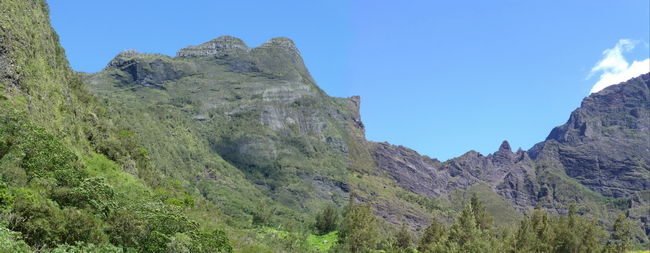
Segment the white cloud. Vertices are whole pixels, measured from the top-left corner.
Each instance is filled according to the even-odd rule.
[[[608,49],[603,52],[604,58],[595,65],[591,70],[587,78],[587,79],[599,72],[601,72],[600,79],[591,89],[591,93],[597,92],[611,85],[617,84],[646,73],[650,72],[650,58],[640,61],[635,61],[630,65],[625,59],[622,54],[624,52],[628,52],[632,50],[638,42],[626,39],[621,39],[614,48]]]

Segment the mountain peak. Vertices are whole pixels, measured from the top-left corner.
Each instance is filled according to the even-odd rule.
[[[202,56],[213,55],[222,52],[237,50],[250,51],[251,49],[246,45],[244,41],[238,38],[226,35],[209,41],[202,44],[198,46],[190,46],[180,49],[177,53],[177,57]]]
[[[272,46],[274,45],[287,47],[296,48],[295,44],[291,39],[284,37],[275,37],[277,38],[273,38],[267,41],[263,44],[260,46]]]
[[[294,42],[290,39],[285,37],[277,37],[269,40],[260,46],[259,48],[265,48],[269,47],[278,48],[283,48],[292,53],[295,55],[300,56],[300,53]]]
[[[504,151],[502,150],[509,151],[511,152],[511,147],[508,141],[506,140],[504,140],[501,145],[499,149],[499,151]]]

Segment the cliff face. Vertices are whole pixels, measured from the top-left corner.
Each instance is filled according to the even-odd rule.
[[[545,141],[536,145],[531,151],[537,161],[550,160],[559,162],[556,169],[564,171],[567,175],[578,180],[582,184],[605,196],[619,198],[628,198],[637,191],[650,190],[650,130],[650,74],[645,74],[623,83],[609,87],[584,99],[581,106],[572,113],[566,124],[554,128]]]
[[[396,184],[414,193],[456,202],[455,195],[464,191],[475,191],[476,187],[509,200],[504,204],[522,212],[539,204],[552,212],[565,213],[572,202],[582,209],[583,214],[603,217],[616,210],[627,210],[631,217],[642,222],[639,227],[647,227],[649,199],[650,169],[647,162],[650,158],[650,112],[649,73],[586,97],[581,106],[572,113],[567,123],[552,130],[546,141],[539,143],[528,151],[518,150],[514,153],[506,140],[497,151],[486,156],[473,151],[444,162],[429,158],[403,146],[394,146],[387,143],[374,143],[367,145],[377,170],[388,177]],[[649,232],[637,231],[641,237]]]
[[[535,177],[534,164],[525,151],[519,150],[513,153],[508,142],[504,141],[497,152],[485,156],[475,151],[471,151],[459,157],[450,160],[443,163],[435,159],[420,155],[416,152],[403,146],[395,146],[384,143],[378,143],[372,154],[377,166],[391,176],[397,184],[418,194],[436,198],[447,198],[455,191],[467,189],[475,185],[483,185],[512,202],[513,206],[522,211],[527,207],[534,206],[536,202],[535,189]]]
[[[507,141],[504,141],[498,151],[487,156],[472,151],[443,163],[421,156],[414,151],[404,147],[380,143],[373,152],[373,156],[379,168],[387,172],[401,185],[417,193],[433,197],[446,196],[455,189],[464,189],[476,183],[488,185],[496,192],[512,201],[518,208],[536,204],[539,189],[535,169],[536,164],[551,164],[554,171],[576,179],[582,184],[607,197],[624,198],[630,197],[636,192],[650,189],[650,168],[647,162],[650,158],[650,96],[648,79],[650,74],[646,74],[624,83],[610,87],[585,99],[581,107],[574,111],[567,123],[552,130],[546,141],[538,144],[528,152],[521,150],[513,153]]]
[[[301,212],[317,210],[324,202],[344,203],[350,189],[347,184],[347,123],[350,118],[348,99],[328,97],[316,84],[304,65],[301,55],[292,41],[286,38],[274,38],[258,47],[250,48],[240,39],[228,36],[222,36],[203,44],[180,49],[175,57],[126,51],[119,54],[100,72],[84,77],[93,92],[132,109],[131,114],[140,114],[140,120],[128,122],[151,148],[152,161],[163,171],[184,179],[183,183],[189,185],[203,185],[200,191],[205,195],[213,194],[212,188],[224,186],[234,189],[240,184],[230,181],[227,172],[218,166],[206,165],[210,157],[226,162],[240,170],[254,187],[285,207]]]

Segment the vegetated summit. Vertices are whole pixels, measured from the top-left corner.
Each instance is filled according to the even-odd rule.
[[[587,97],[565,125],[553,129],[547,139],[527,151],[520,150],[513,152],[506,140],[496,152],[486,156],[474,151],[444,162],[421,155],[406,147],[366,141],[359,113],[360,97],[344,99],[328,97],[316,84],[304,65],[300,53],[292,41],[286,38],[275,38],[256,48],[250,48],[240,39],[223,36],[205,43],[180,49],[175,57],[131,52],[122,52],[101,72],[87,76],[86,81],[95,93],[117,100],[131,108],[140,108],[142,114],[152,115],[164,106],[178,110],[190,132],[211,151],[205,156],[219,156],[243,172],[247,182],[282,206],[303,214],[326,201],[341,205],[351,189],[360,201],[373,203],[375,214],[392,224],[407,222],[413,229],[427,223],[431,214],[450,219],[443,210],[459,210],[473,192],[478,192],[501,224],[514,224],[528,208],[540,205],[553,212],[566,213],[570,204],[576,204],[584,215],[610,218],[615,210],[627,210],[643,229],[635,232],[647,237],[650,170],[647,162],[650,157],[648,85],[648,73]],[[194,175],[205,168],[195,168],[188,162],[180,166],[195,173],[184,177],[190,186],[207,178]],[[164,156],[152,148],[151,153],[155,161],[164,161]],[[152,144],[167,137],[145,138],[141,141]],[[149,129],[139,129],[137,133],[147,133]],[[212,183],[221,184],[217,176]],[[170,174],[176,169],[168,168]]]

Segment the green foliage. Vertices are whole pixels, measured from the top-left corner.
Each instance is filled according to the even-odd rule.
[[[14,196],[10,193],[8,188],[5,182],[2,181],[0,176],[0,211],[5,209],[9,207],[13,202]]]
[[[107,229],[107,233],[110,238],[110,242],[114,245],[120,246],[126,248],[135,248],[139,247],[139,243],[147,236],[146,220],[130,210],[123,210],[113,213],[108,220],[109,225]]]
[[[421,252],[433,252],[436,246],[441,246],[444,241],[446,240],[447,234],[446,228],[443,225],[439,224],[437,219],[434,215],[431,222],[422,235],[418,244],[417,250]]]
[[[9,224],[9,228],[21,232],[24,236],[26,241],[30,246],[49,247],[63,243],[73,244],[78,241],[83,241],[93,243],[105,243],[107,238],[103,231],[103,222],[88,212],[73,207],[60,209],[57,204],[50,200],[28,190],[20,192],[15,199]]]
[[[63,186],[75,186],[79,184],[81,179],[85,176],[83,171],[79,168],[77,156],[54,135],[45,129],[27,121],[21,113],[9,111],[0,113],[0,148],[0,162],[8,167],[13,167],[6,163],[13,163],[20,168],[20,171],[26,175],[26,183],[35,178],[46,178],[56,180],[58,185]],[[11,179],[15,178],[16,172],[6,171],[2,171],[6,178]]]
[[[25,154],[22,162],[29,178],[39,177],[46,178],[56,178],[61,186],[73,186],[78,185],[79,180],[82,176],[80,171],[76,167],[77,156],[67,148],[53,135],[49,133],[44,129],[30,125],[25,125],[17,131],[25,132],[17,142],[21,149]]]
[[[323,235],[337,230],[340,218],[337,208],[332,204],[328,204],[321,210],[317,213],[315,219],[316,219],[315,228],[318,235]]]
[[[254,213],[252,219],[252,223],[256,225],[265,226],[271,226],[275,223],[274,218],[276,214],[277,207],[268,203],[264,200],[260,200],[257,205],[256,211]]]
[[[156,231],[168,236],[172,236],[177,233],[183,233],[196,230],[200,227],[196,222],[189,219],[180,207],[156,203],[145,204],[143,209],[139,213],[146,221],[146,226],[149,231]]]
[[[195,243],[192,244],[194,248],[193,252],[225,252],[229,253],[233,251],[233,248],[230,241],[223,230],[219,229],[213,229],[215,230],[208,231],[192,232],[191,236]]]
[[[406,224],[407,223],[403,223],[401,227],[397,233],[395,238],[397,247],[404,249],[411,247],[412,240],[412,236],[411,232]]]
[[[523,221],[529,220],[532,226],[533,231],[535,236],[535,240],[521,241],[524,243],[533,244],[535,249],[539,252],[551,252],[554,248],[552,243],[555,236],[555,232],[553,229],[554,225],[550,219],[549,220],[548,214],[543,208],[539,207],[533,212],[532,217]]]
[[[596,220],[590,221],[583,217],[576,215],[575,206],[572,206],[568,216],[561,216],[556,218],[550,219],[545,211],[541,208],[536,209],[530,217],[523,220],[515,232],[514,237],[507,239],[510,252],[600,252],[605,249],[606,240],[604,240],[605,231],[602,227],[598,226]]]
[[[100,177],[86,178],[79,186],[74,188],[71,193],[71,204],[80,208],[86,208],[91,210],[95,213],[104,217],[108,217],[113,209],[116,207],[115,200],[115,192],[112,186],[106,184],[105,179]]]
[[[448,241],[448,247],[453,248],[457,247],[462,252],[498,252],[495,240],[488,231],[483,229],[477,221],[472,204],[467,204],[450,229]]]
[[[31,252],[30,247],[23,241],[20,233],[9,230],[5,226],[3,221],[0,225],[0,252],[13,252],[18,253]]]
[[[487,211],[485,206],[483,206],[482,202],[481,202],[476,193],[474,193],[471,198],[470,203],[476,222],[477,228],[481,230],[488,230],[492,227],[493,217],[489,215]]]
[[[153,231],[145,237],[143,239],[140,243],[140,250],[143,252],[149,252],[153,253],[156,252],[166,252],[169,241],[169,236],[161,233],[158,231]]]
[[[120,248],[116,247],[112,245],[97,245],[90,243],[78,242],[73,245],[64,244],[60,245],[48,252],[53,253],[89,253],[93,252],[94,253],[121,253],[124,251]]]
[[[627,252],[632,249],[631,236],[631,223],[624,214],[620,213],[617,217],[612,227],[611,240],[608,246],[608,250],[611,252]]]
[[[338,233],[338,231],[334,231],[327,234],[319,236],[317,235],[309,235],[308,239],[309,243],[309,249],[314,249],[319,252],[325,252],[331,248],[331,247],[337,243]]]
[[[379,232],[377,224],[377,217],[372,214],[372,207],[370,203],[362,204],[354,204],[354,194],[351,194],[347,212],[345,216],[344,223],[339,234],[338,243],[348,248],[351,253],[362,252],[375,248],[379,242]]]
[[[590,222],[585,218],[579,216],[576,212],[575,205],[571,205],[568,216],[563,216],[558,220],[558,224],[555,228],[556,240],[555,238],[556,250],[563,252],[596,252],[602,250],[605,232],[603,228],[596,225],[596,219]]]

